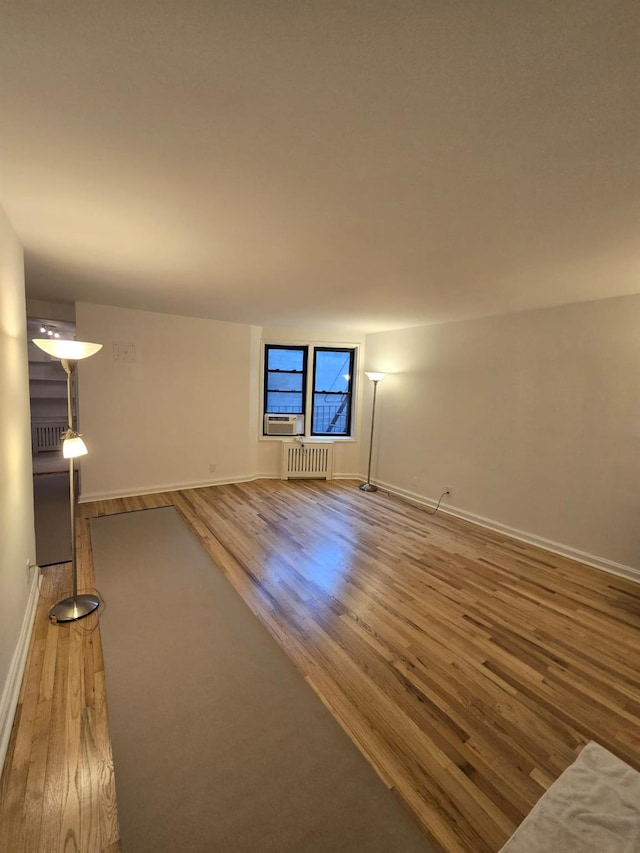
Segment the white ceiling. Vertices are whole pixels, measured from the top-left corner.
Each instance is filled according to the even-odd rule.
[[[132,0],[35,2],[31,0],[0,0],[0,197],[26,249],[27,293],[35,298],[90,301],[267,325],[337,325],[369,331],[492,314],[640,292],[640,149],[640,4],[635,0],[379,0],[296,2],[292,0]]]

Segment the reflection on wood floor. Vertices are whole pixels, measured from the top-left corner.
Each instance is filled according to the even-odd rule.
[[[431,840],[446,851],[497,851],[552,781],[569,765],[585,742],[595,740],[640,770],[640,586],[440,513],[434,516],[384,493],[362,494],[353,482],[262,481],[82,505],[79,526],[81,585],[94,583],[87,517],[174,504],[218,566],[299,667],[304,676],[380,774],[421,823]],[[48,626],[46,601],[40,608],[0,792],[0,851],[119,851],[113,770],[108,734],[99,630],[88,634],[90,617],[78,626]],[[53,599],[64,586],[60,573],[50,569],[44,591]]]

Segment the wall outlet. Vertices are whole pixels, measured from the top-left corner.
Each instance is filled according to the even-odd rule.
[[[217,469],[217,465],[214,463],[210,463],[209,468],[209,472],[211,473],[215,473]]]

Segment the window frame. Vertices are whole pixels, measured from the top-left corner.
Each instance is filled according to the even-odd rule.
[[[308,366],[308,345],[280,344],[274,344],[264,343],[263,410],[263,425],[262,434],[266,437],[265,414],[298,414],[303,416],[306,430],[307,390]],[[269,370],[269,354],[270,350],[288,350],[302,353],[302,371],[291,371]],[[301,412],[270,412],[268,406],[268,393],[290,393],[302,396]],[[269,392],[269,375],[279,373],[284,373],[297,375],[302,374],[302,386],[301,391],[287,391]]]
[[[304,390],[302,415],[304,422],[303,432],[298,434],[298,438],[317,441],[353,442],[358,440],[356,433],[359,414],[359,397],[361,382],[361,377],[359,372],[361,340],[333,342],[306,340],[299,338],[279,340],[275,338],[263,338],[260,342],[260,383],[257,392],[260,417],[260,425],[258,429],[258,437],[261,442],[283,441],[283,435],[270,435],[266,433],[265,414],[278,414],[267,410],[267,391],[269,375],[268,364],[268,351],[279,349],[308,352],[304,364],[303,386]],[[313,392],[315,356],[315,349],[323,350],[352,352],[351,394],[349,432],[344,434],[324,433],[311,434],[311,417],[308,413],[313,409]]]
[[[352,438],[354,386],[354,375],[356,347],[318,345],[313,347],[313,365],[310,377],[311,381],[311,419],[309,427],[309,435],[314,437],[335,438]],[[322,389],[316,389],[317,352],[337,352],[349,354],[348,391],[333,392]],[[315,397],[317,393],[332,394],[343,396],[348,395],[348,406],[346,432],[337,433],[315,430]]]

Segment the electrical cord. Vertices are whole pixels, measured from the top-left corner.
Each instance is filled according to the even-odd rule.
[[[444,497],[450,494],[450,490],[446,490],[446,491],[442,493],[434,510],[430,510],[426,509],[424,510],[427,514],[432,515],[436,514]]]
[[[103,613],[106,611],[107,607],[105,599],[99,590],[95,587],[86,589],[79,590],[79,594],[84,593],[94,593],[98,598],[100,602],[98,608],[94,611],[96,615],[95,624],[90,628],[86,630],[83,626],[83,622],[84,618],[70,620],[70,623],[74,625],[78,631],[80,633],[86,636],[93,634],[98,627]]]

